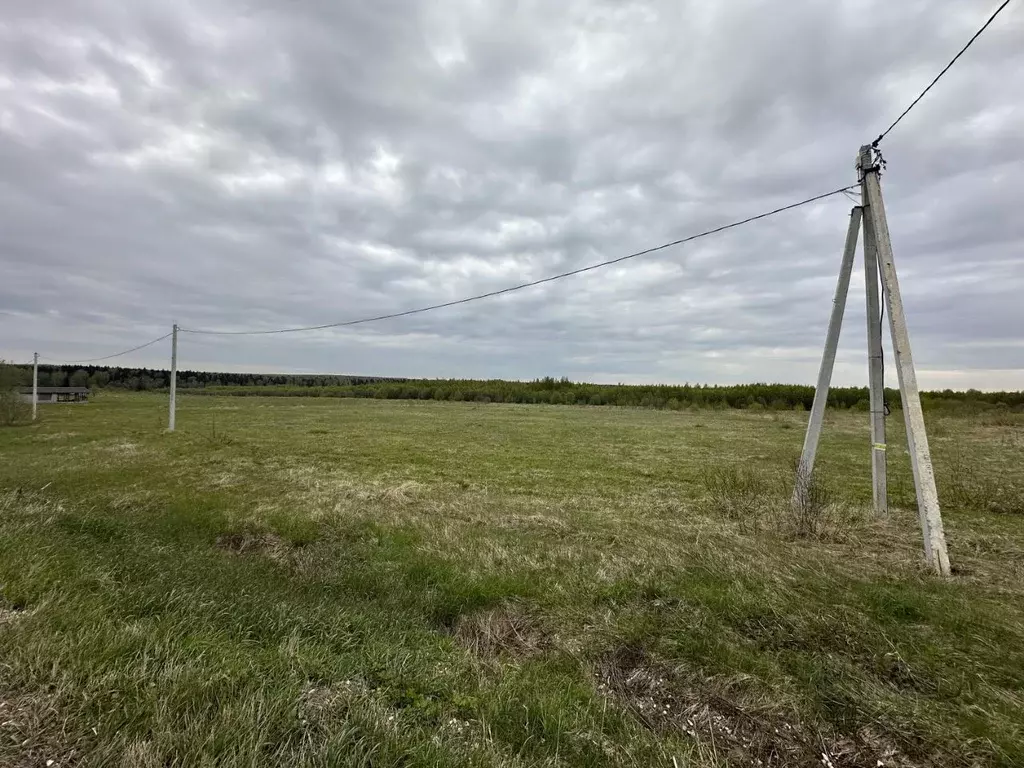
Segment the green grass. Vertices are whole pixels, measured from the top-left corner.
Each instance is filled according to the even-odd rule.
[[[1018,416],[930,417],[931,439],[955,577],[944,581],[924,570],[901,422],[890,420],[890,519],[871,518],[866,415],[830,412],[818,467],[827,502],[813,531],[790,526],[785,501],[807,414],[730,411],[673,411],[363,400],[181,397],[177,433],[165,433],[166,397],[103,393],[87,406],[45,407],[39,424],[0,430],[0,765],[171,766],[448,766],[751,765],[822,765],[823,751],[835,766],[1024,765],[1024,489],[1024,424]]]

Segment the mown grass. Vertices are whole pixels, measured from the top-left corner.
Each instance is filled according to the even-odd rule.
[[[931,419],[932,441],[955,577],[942,581],[922,568],[910,470],[891,421],[892,517],[880,522],[871,516],[866,420],[862,414],[831,413],[819,463],[823,525],[789,526],[785,502],[806,414],[641,410],[356,400],[181,398],[177,433],[165,433],[165,397],[103,394],[87,406],[45,408],[38,425],[0,430],[0,765],[180,766],[715,765],[955,766],[1024,764],[1024,522],[1020,469],[1024,453],[1024,426],[1014,413],[990,421],[947,416]]]

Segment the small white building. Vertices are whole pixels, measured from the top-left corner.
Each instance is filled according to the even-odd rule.
[[[38,403],[84,403],[88,401],[89,391],[88,387],[65,387],[39,386],[37,390]],[[33,392],[31,387],[22,387],[20,392],[23,402],[32,403]]]

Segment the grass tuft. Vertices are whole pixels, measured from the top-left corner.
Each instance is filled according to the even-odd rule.
[[[823,540],[841,538],[858,522],[858,515],[846,505],[834,501],[819,475],[804,478],[797,476],[793,481],[797,490],[794,494],[788,477],[776,471],[770,475],[764,471],[725,466],[707,469],[701,476],[702,484],[706,492],[705,503],[708,513],[734,521],[746,533],[772,533],[782,537],[801,539],[810,538]]]

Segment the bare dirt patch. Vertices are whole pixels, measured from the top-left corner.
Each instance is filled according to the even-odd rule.
[[[731,765],[744,766],[815,766],[829,768],[916,768],[918,764],[910,761],[879,735],[866,733],[850,738],[834,735],[804,721],[794,712],[786,713],[772,710],[736,688],[685,674],[667,664],[654,660],[639,646],[623,646],[605,655],[597,664],[598,691],[629,711],[650,730],[681,732],[705,745]]]

